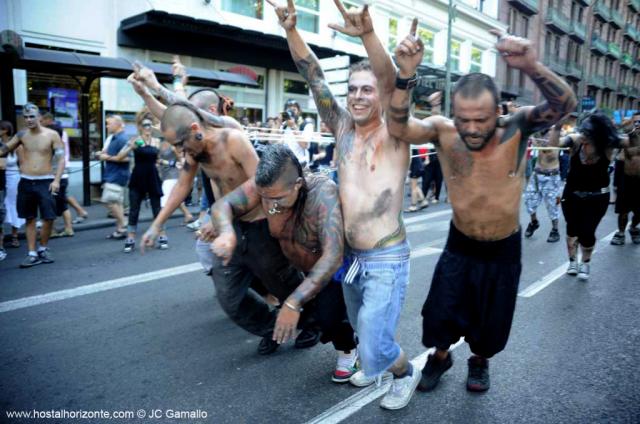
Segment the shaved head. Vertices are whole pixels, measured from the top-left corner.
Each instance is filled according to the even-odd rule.
[[[198,90],[191,94],[189,97],[190,102],[198,108],[205,110],[210,111],[212,106],[218,108],[220,102],[220,98],[217,93],[213,90],[209,89],[201,89],[203,90]]]
[[[203,126],[204,124],[204,120],[197,109],[191,104],[187,102],[177,102],[168,107],[164,113],[161,122],[161,130],[166,136],[173,132],[175,135],[175,140],[183,141],[188,137],[191,132],[191,125],[195,122]],[[174,137],[168,136],[169,140]]]

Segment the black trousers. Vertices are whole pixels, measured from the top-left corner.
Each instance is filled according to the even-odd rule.
[[[141,204],[145,198],[147,193],[141,192],[133,188],[129,188],[129,205],[128,228],[130,232],[136,232],[140,209]],[[161,196],[149,194],[150,202],[154,218],[158,215],[161,209],[160,200],[161,202]]]
[[[440,195],[443,181],[443,176],[439,160],[432,160],[425,168],[424,174],[422,182],[422,191],[426,197],[429,189],[433,181],[435,184],[435,193],[434,191],[435,199],[439,199]]]
[[[563,195],[561,204],[567,227],[567,236],[572,237],[578,237],[579,244],[587,248],[595,246],[596,238],[595,233],[598,225],[606,213],[609,203],[609,193],[605,193],[592,196],[582,197],[575,194],[571,191],[565,189]]]

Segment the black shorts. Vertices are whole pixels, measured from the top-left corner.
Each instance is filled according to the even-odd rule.
[[[67,194],[68,182],[68,178],[64,178],[60,180],[60,186],[58,194],[54,197],[56,205],[56,216],[61,216],[68,208]]]
[[[618,214],[632,212],[635,214],[640,214],[640,177],[636,176],[631,176],[623,174],[618,182],[617,189],[617,194],[615,208],[615,212]]]
[[[428,297],[422,309],[423,323],[423,333],[422,342],[428,348],[434,347],[445,350],[464,336],[473,353],[488,358],[503,350],[509,337],[516,301],[521,270],[521,230],[503,240],[490,242],[471,239],[459,231],[451,224],[447,245],[437,264]]]
[[[415,179],[422,177],[424,172],[424,165],[423,158],[419,157],[413,157],[415,158],[411,158],[410,169],[410,178]]]
[[[41,219],[48,220],[54,220],[56,217],[56,205],[53,194],[48,190],[54,179],[46,179],[32,180],[23,177],[19,180],[17,198],[17,211],[19,217],[28,220],[37,218],[39,209]]]

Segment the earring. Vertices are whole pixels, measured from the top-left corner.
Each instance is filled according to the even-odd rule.
[[[197,133],[195,136],[195,139],[199,141],[202,141],[203,139],[203,135],[201,133]]]

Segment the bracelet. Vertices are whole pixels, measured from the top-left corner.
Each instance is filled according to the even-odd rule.
[[[285,306],[294,311],[299,313],[303,311],[303,309],[301,306],[299,309],[297,308],[287,301],[285,301],[284,304]]]
[[[402,90],[409,90],[414,88],[417,84],[418,78],[417,79],[417,74],[415,74],[411,77],[407,79],[400,78],[399,73],[397,73],[396,76],[395,87]]]

